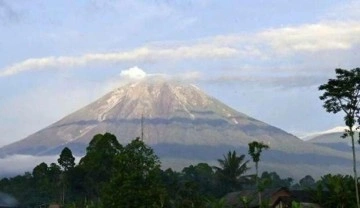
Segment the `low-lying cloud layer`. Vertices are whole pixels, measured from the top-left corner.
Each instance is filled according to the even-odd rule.
[[[38,165],[43,162],[47,163],[49,165],[52,163],[57,163],[58,156],[43,156],[21,155],[12,155],[4,158],[0,158],[0,167],[1,171],[0,173],[0,177],[5,176],[12,176],[25,173],[26,172],[32,172],[33,169]],[[76,162],[77,162],[81,159],[80,158],[76,158]]]
[[[3,175],[7,175],[22,174],[25,172],[31,172],[35,166],[43,162],[47,163],[48,164],[55,162],[56,164],[57,157],[55,156],[41,156],[41,157],[26,155],[13,155],[4,158],[0,158],[0,164],[1,170],[6,170],[6,172],[2,172]]]

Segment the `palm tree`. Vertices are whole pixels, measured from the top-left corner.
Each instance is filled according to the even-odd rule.
[[[258,178],[258,164],[260,160],[261,153],[263,149],[268,149],[269,147],[269,146],[261,142],[254,141],[248,144],[249,148],[248,154],[252,157],[254,164],[255,162],[256,174],[256,186],[258,189],[259,202],[260,206],[262,204],[261,195]]]
[[[316,202],[320,204],[324,207],[335,207],[339,208],[356,207],[355,190],[354,186],[352,186],[353,181],[354,181],[353,177],[348,175],[344,176],[339,174],[335,175],[328,174],[321,177],[321,178],[317,183],[317,187],[310,190],[310,192]],[[326,194],[323,193],[326,189]]]
[[[230,150],[225,157],[225,155],[224,154],[224,159],[218,159],[219,165],[221,167],[214,167],[214,168],[220,179],[220,180],[230,187],[230,190],[233,191],[239,188],[241,184],[244,180],[243,174],[248,170],[250,169],[247,165],[249,161],[250,160],[244,161],[245,157],[245,155],[243,155],[237,156],[235,151],[231,152]]]

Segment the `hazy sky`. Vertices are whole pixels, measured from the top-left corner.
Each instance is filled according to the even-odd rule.
[[[20,139],[41,129],[94,100],[130,78],[146,76],[152,74],[165,74],[174,78],[197,84],[203,90],[239,111],[258,119],[298,135],[328,129],[342,124],[342,118],[325,112],[319,99],[318,86],[334,76],[334,69],[339,67],[348,69],[360,66],[359,52],[360,46],[360,1],[316,1],[312,0],[292,1],[288,0],[264,1],[150,0],[143,1],[125,0],[118,1],[112,0],[67,0],[58,1],[38,0],[0,0],[0,146]]]

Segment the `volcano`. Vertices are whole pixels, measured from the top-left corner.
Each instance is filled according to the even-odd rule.
[[[289,166],[302,168],[301,164],[311,167],[324,172],[319,165],[329,164],[329,159],[336,165],[345,165],[351,167],[351,157],[343,152],[305,142],[289,133],[237,111],[205,93],[194,85],[157,78],[142,80],[122,86],[110,92],[94,102],[67,116],[47,127],[19,141],[3,147],[0,150],[2,156],[17,154],[36,155],[57,155],[66,145],[77,155],[84,155],[86,147],[95,134],[109,132],[116,135],[120,143],[125,144],[140,135],[146,143],[152,146],[163,161],[173,164],[174,159],[184,161],[214,161],[231,149],[236,149],[246,155],[248,143],[252,141],[261,141],[269,145],[271,150],[264,153],[264,160],[267,166],[290,173]]]

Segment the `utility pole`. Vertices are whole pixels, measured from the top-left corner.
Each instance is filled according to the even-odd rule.
[[[144,117],[142,113],[141,120],[141,139],[143,142],[144,136]]]

